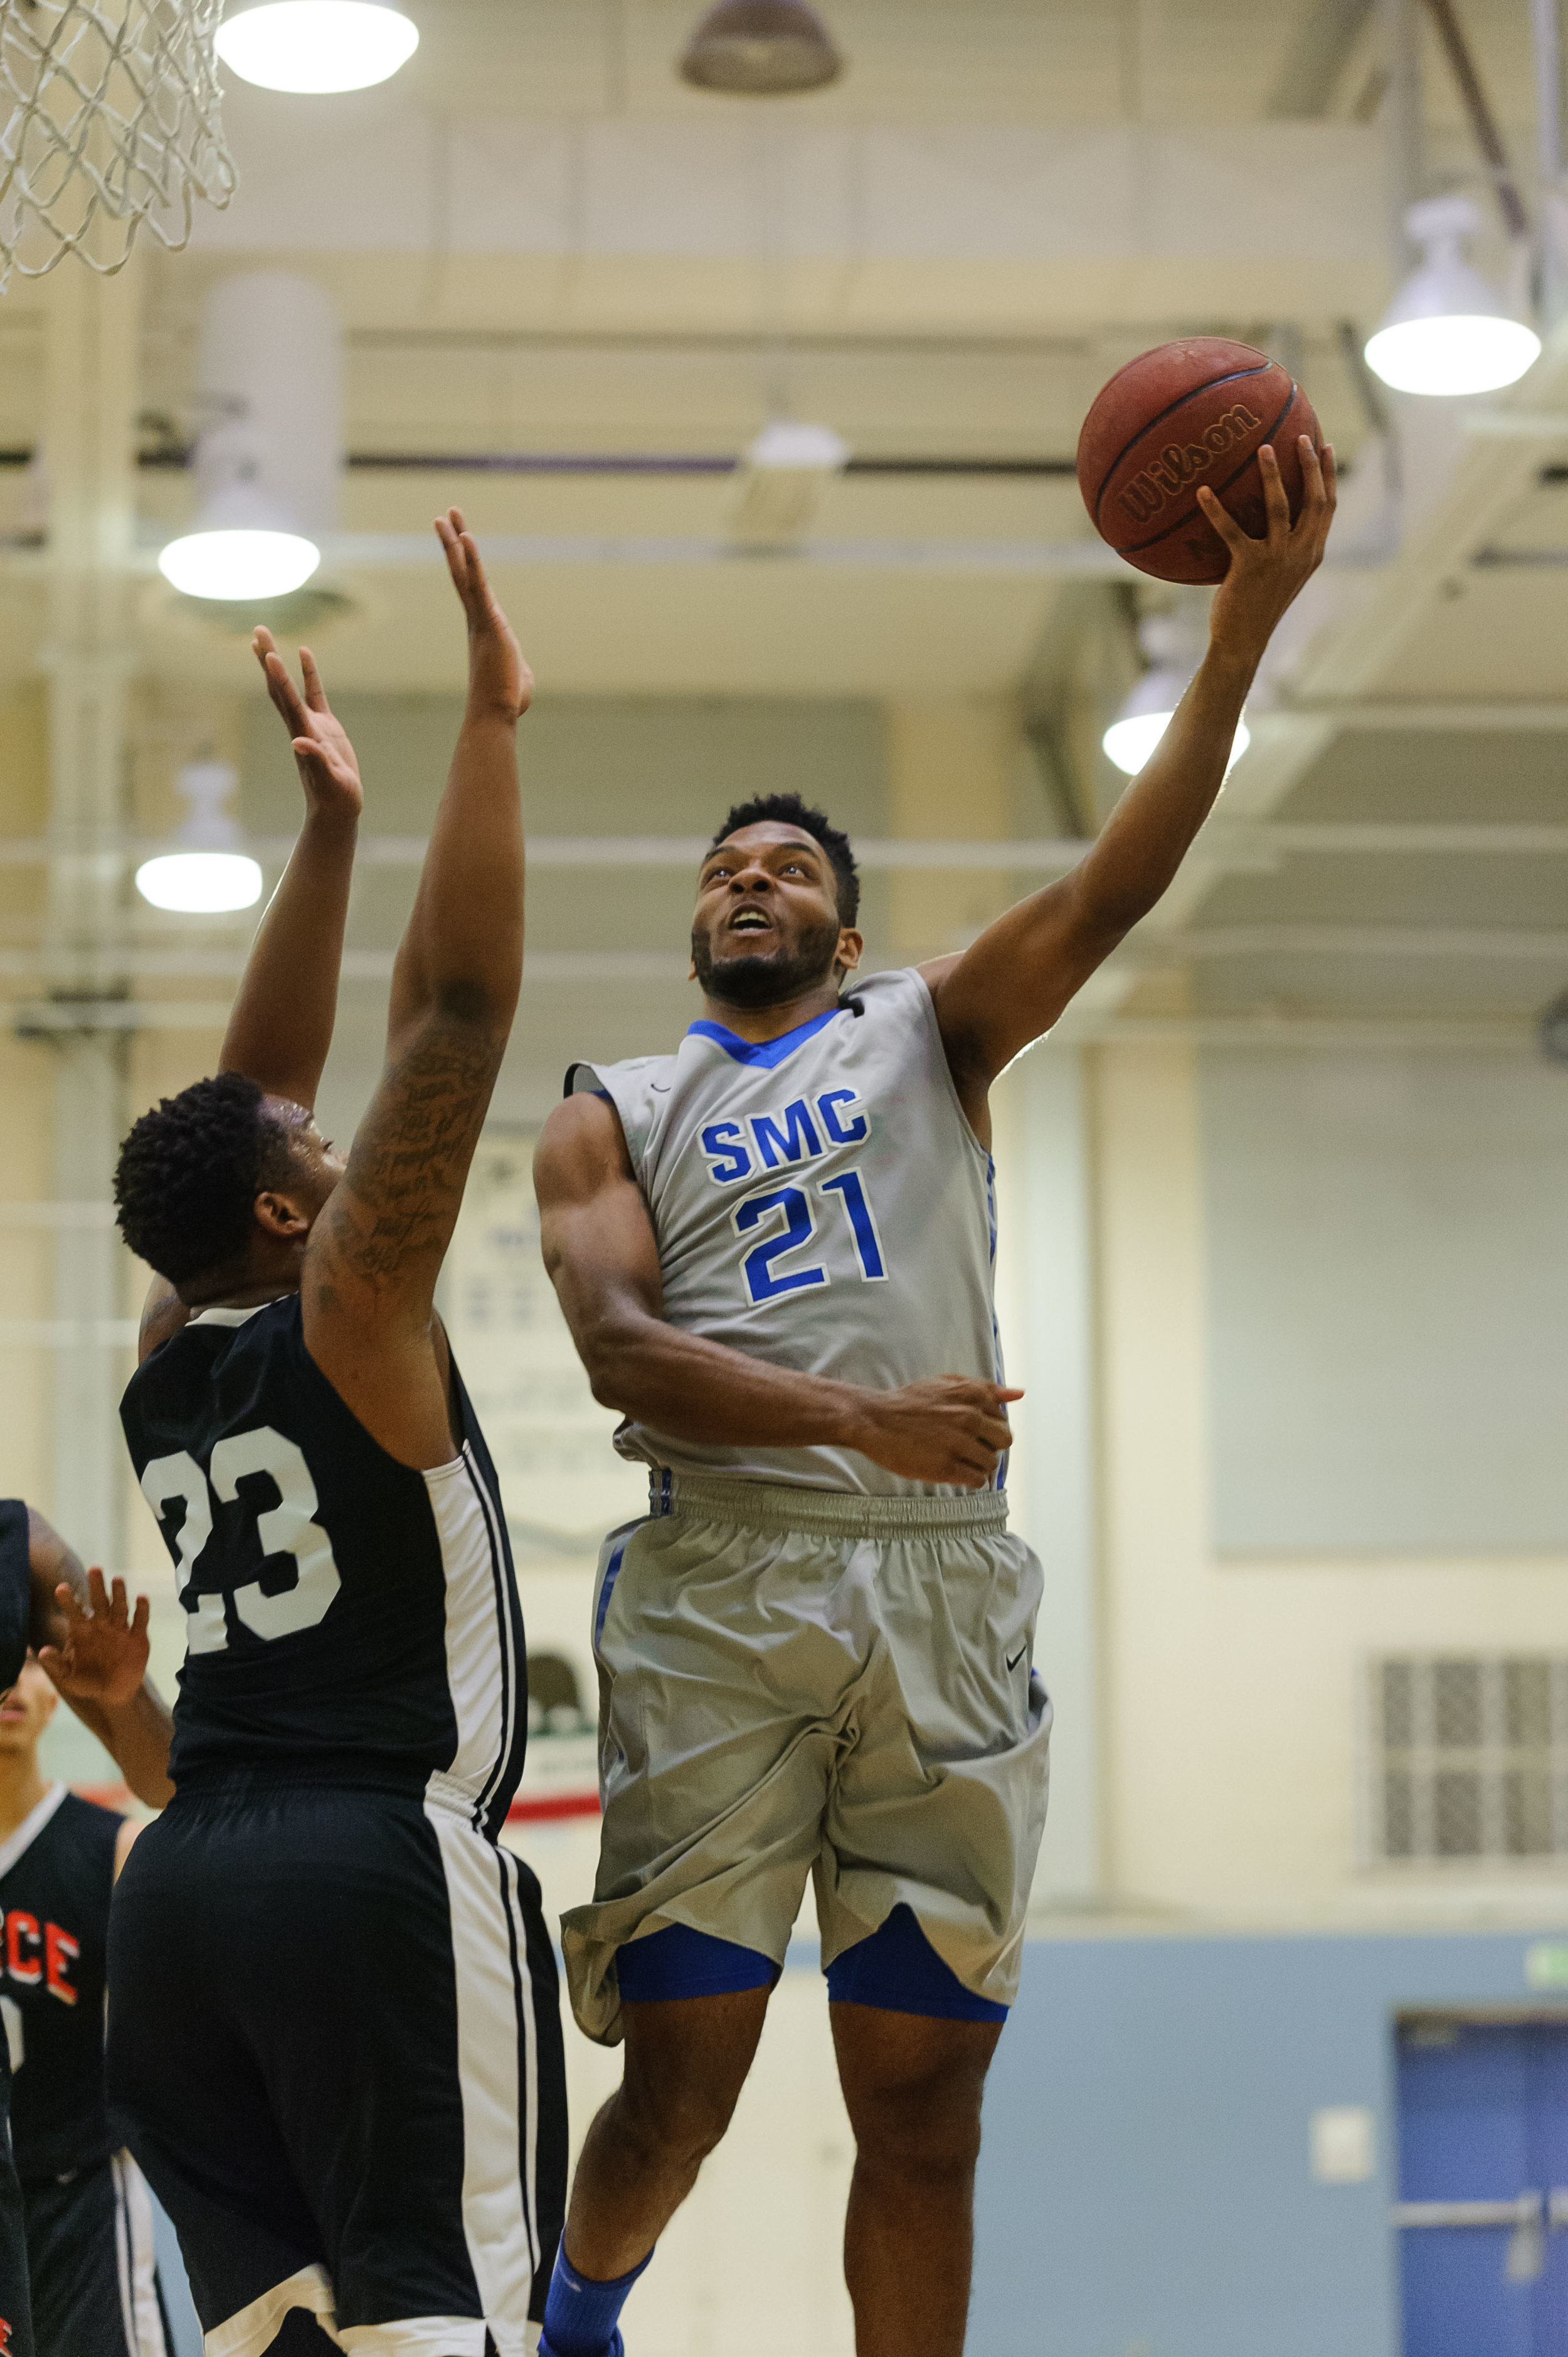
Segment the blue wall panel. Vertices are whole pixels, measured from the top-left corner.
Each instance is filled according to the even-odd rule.
[[[1019,2000],[1004,2035],[987,2091],[970,2357],[1394,2357],[1399,2348],[1397,2248],[1388,2210],[1396,2194],[1392,2020],[1406,2007],[1531,2002],[1520,1935],[1054,1938],[1029,1944]],[[1379,2176],[1363,2185],[1319,2185],[1309,2175],[1308,2121],[1316,2108],[1364,2104],[1377,2114]]]

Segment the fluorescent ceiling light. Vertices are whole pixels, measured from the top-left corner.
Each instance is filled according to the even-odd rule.
[[[216,38],[217,54],[241,78],[264,88],[295,93],[322,94],[361,89],[384,81],[399,70],[418,46],[419,33],[413,20],[382,0],[263,0],[263,4],[242,10],[221,25]]]
[[[263,875],[258,863],[249,856],[234,853],[195,850],[159,856],[142,864],[135,872],[136,889],[154,908],[185,913],[220,913],[253,906],[260,897]]]
[[[1541,340],[1531,328],[1509,314],[1502,296],[1466,259],[1465,241],[1480,225],[1477,209],[1467,197],[1445,197],[1412,205],[1406,215],[1406,229],[1423,254],[1420,264],[1401,287],[1379,328],[1364,347],[1368,366],[1394,391],[1434,397],[1457,397],[1498,390],[1520,379],[1541,352]]]
[[[1120,717],[1104,731],[1101,747],[1115,766],[1128,776],[1136,776],[1153,754],[1174,715],[1174,707]],[[1228,771],[1251,743],[1250,734],[1244,720],[1239,723],[1227,765]]]
[[[214,914],[253,906],[261,895],[263,873],[256,860],[240,850],[241,832],[227,806],[238,784],[237,771],[227,763],[205,759],[187,764],[177,775],[177,788],[187,806],[187,814],[179,828],[175,849],[142,863],[135,874],[136,888],[144,899],[158,909],[182,913]]]
[[[177,590],[192,597],[216,600],[259,600],[285,595],[302,586],[317,569],[321,554],[314,543],[301,535],[283,531],[248,529],[198,531],[167,544],[158,557],[159,569]]]
[[[1395,323],[1372,335],[1365,349],[1365,358],[1375,373],[1394,391],[1434,396],[1462,396],[1500,389],[1519,380],[1541,351],[1540,338],[1524,324],[1498,315],[1457,315]]]

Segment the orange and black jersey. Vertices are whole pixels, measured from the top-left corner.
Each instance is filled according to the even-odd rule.
[[[105,1954],[120,1816],[77,1796],[58,1781],[0,1848],[0,2008],[12,2070],[11,2130],[17,2171],[24,2181],[55,2178],[101,2163],[113,2149],[104,2100]]]

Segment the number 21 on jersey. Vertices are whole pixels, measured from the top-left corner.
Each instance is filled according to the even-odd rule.
[[[759,1305],[795,1291],[830,1282],[827,1270],[822,1265],[779,1272],[775,1263],[812,1242],[819,1229],[811,1192],[829,1200],[825,1211],[836,1197],[846,1217],[862,1277],[869,1283],[886,1279],[886,1271],[875,1216],[858,1170],[850,1168],[818,1182],[813,1191],[796,1185],[772,1188],[739,1202],[731,1216],[736,1231],[743,1239],[766,1221],[773,1231],[742,1254],[742,1265],[751,1302]],[[781,1211],[784,1222],[781,1231],[773,1222]]]
[[[264,1475],[276,1492],[276,1504],[258,1508],[248,1499],[263,1555],[287,1554],[295,1558],[295,1585],[272,1595],[252,1581],[227,1592],[242,1622],[257,1636],[269,1641],[315,1626],[321,1621],[339,1590],[340,1577],[327,1532],[315,1521],[318,1499],[305,1458],[296,1444],[268,1425],[222,1437],[212,1449],[209,1474],[184,1449],[150,1461],[139,1485],[161,1524],[170,1505],[183,1501],[186,1512],[174,1544],[180,1598],[188,1611],[188,1650],[197,1653],[224,1651],[229,1644],[224,1590],[191,1594],[190,1581],[213,1528],[213,1497],[224,1504],[238,1501],[242,1480]]]

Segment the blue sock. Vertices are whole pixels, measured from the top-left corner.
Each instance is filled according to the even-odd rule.
[[[542,2357],[607,2357],[610,2351],[620,2349],[618,2319],[631,2287],[650,2262],[652,2252],[628,2273],[605,2282],[583,2276],[566,2260],[564,2246],[559,2246],[547,2295],[541,2341]]]

